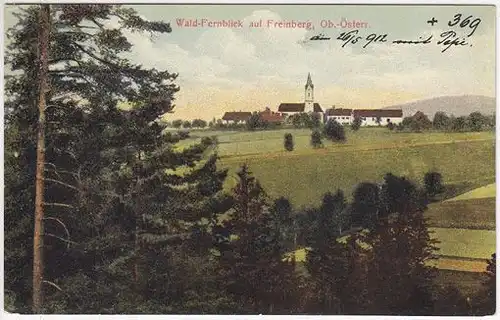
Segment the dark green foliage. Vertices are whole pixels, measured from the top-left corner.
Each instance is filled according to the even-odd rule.
[[[205,128],[207,126],[207,122],[204,120],[200,119],[197,119],[193,120],[191,125],[192,125],[193,128]]]
[[[248,130],[254,130],[265,127],[264,126],[264,122],[262,120],[261,116],[257,112],[253,112],[249,119],[247,120],[246,125]]]
[[[387,125],[388,129],[391,131],[393,131],[396,127],[397,126],[393,124],[395,123],[389,122]]]
[[[132,48],[120,29],[110,30],[103,27],[102,22],[113,17],[131,31],[167,32],[171,29],[167,23],[145,21],[133,10],[113,5],[51,5],[53,27],[51,32],[50,65],[59,64],[58,71],[49,71],[51,92],[47,94],[46,163],[45,279],[60,287],[60,292],[46,282],[45,312],[104,313],[168,312],[179,302],[171,298],[167,304],[164,297],[174,297],[186,284],[181,279],[173,254],[179,251],[190,252],[186,257],[199,255],[208,250],[209,230],[215,216],[226,210],[221,192],[226,173],[217,170],[213,143],[207,140],[180,151],[174,151],[173,147],[183,136],[162,133],[166,125],[158,118],[172,109],[173,96],[180,89],[173,83],[177,75],[132,64],[120,56]],[[9,31],[12,42],[7,51],[6,61],[17,74],[9,78],[6,85],[6,114],[10,139],[6,148],[19,158],[6,159],[7,171],[12,179],[6,189],[5,220],[7,230],[5,244],[6,288],[16,299],[16,312],[25,312],[30,308],[31,278],[33,191],[35,155],[34,138],[37,117],[35,80],[37,76],[36,39],[38,7],[28,7],[19,14],[19,25]],[[124,99],[133,107],[129,110],[120,110],[118,106]],[[178,168],[191,168],[182,175],[171,173]],[[83,97],[87,103],[83,106],[79,97]]]
[[[351,225],[354,227],[362,227],[369,228],[373,227],[382,211],[383,207],[380,194],[380,187],[372,183],[367,182],[363,183],[360,183],[356,188],[353,194],[353,198],[351,218]]]
[[[419,111],[420,112],[416,112],[413,116],[409,117],[405,117],[402,122],[402,126],[406,129],[415,132],[421,132],[429,129],[432,128],[432,123],[427,116],[423,113]]]
[[[321,121],[319,114],[314,113],[310,114],[306,113],[298,113],[298,114],[291,115],[290,120],[294,127],[299,128],[311,128],[311,129],[320,127]]]
[[[362,122],[362,120],[360,116],[359,115],[355,115],[353,120],[351,124],[351,129],[354,131],[356,131],[360,129]]]
[[[417,187],[403,177],[398,177],[388,174],[382,187],[382,201],[384,205],[384,215],[380,217],[374,227],[363,239],[372,249],[368,263],[368,290],[367,295],[370,302],[368,309],[370,313],[379,314],[395,314],[418,315],[431,314],[434,309],[432,295],[432,285],[435,274],[435,269],[426,265],[427,261],[432,259],[435,241],[430,238],[423,212],[426,206]]]
[[[284,146],[285,150],[289,151],[293,151],[294,147],[294,143],[292,134],[288,133],[287,132],[284,136]]]
[[[332,119],[330,119],[325,125],[323,129],[323,132],[325,136],[326,137],[330,140],[336,142],[344,142],[346,139],[344,127],[339,123],[336,121]]]
[[[461,116],[453,119],[451,126],[452,130],[456,132],[461,132],[466,130],[467,122],[467,118],[463,116]]]
[[[465,316],[470,315],[471,308],[466,297],[454,286],[447,285],[443,287],[436,287],[434,290],[434,309],[432,315],[441,316]]]
[[[319,148],[323,147],[321,132],[318,130],[313,130],[311,134],[311,144],[313,148]]]
[[[479,293],[474,302],[473,312],[477,315],[493,315],[496,311],[496,253],[494,253],[488,261],[487,267],[485,271],[486,278],[483,284],[483,288]]]
[[[178,129],[179,128],[182,126],[183,122],[182,120],[178,119],[173,121],[172,120],[172,125],[173,127]]]
[[[484,116],[479,112],[473,112],[468,116],[467,121],[467,125],[470,130],[475,132],[482,131],[487,121],[486,117]]]
[[[310,123],[309,127],[312,128],[319,128],[321,125],[321,117],[319,113],[311,113],[310,116]]]
[[[340,242],[339,237],[342,231],[341,227],[343,222],[342,217],[346,205],[345,198],[342,191],[338,190],[335,194],[328,193],[324,195],[315,223],[312,227],[305,265],[311,277],[309,286],[311,291],[315,293],[314,298],[310,300],[306,311],[324,314],[349,314],[358,313],[362,310],[363,306],[359,299],[363,297],[362,288],[363,269],[361,255],[363,251],[353,237],[348,238],[347,242]]]
[[[187,120],[182,123],[182,127],[188,129],[186,128],[191,128],[192,126],[191,122]]]
[[[293,218],[292,213],[292,206],[289,200],[283,197],[279,197],[281,198],[276,199],[270,209],[270,212],[272,216],[272,220],[275,225],[276,230],[279,230],[279,240],[284,248],[288,251],[296,249],[297,243],[297,227]]]
[[[446,115],[446,113],[442,112],[436,112],[434,116],[433,123],[433,125],[434,129],[439,130],[446,130],[450,128],[451,124],[451,118]]]
[[[444,191],[444,188],[442,176],[439,172],[431,171],[433,172],[427,172],[424,177],[424,184],[426,193],[432,198],[436,196]]]
[[[221,275],[224,282],[224,289],[237,305],[236,313],[262,313],[269,314],[285,312],[287,304],[293,306],[294,278],[294,264],[283,260],[285,249],[280,243],[281,233],[275,220],[278,211],[288,210],[286,205],[275,206],[276,211],[274,217],[269,211],[267,204],[267,199],[259,183],[251,175],[247,167],[243,166],[238,173],[239,183],[233,190],[233,204],[231,212],[231,218],[223,223],[223,227],[219,229],[219,235],[218,249],[220,253]]]

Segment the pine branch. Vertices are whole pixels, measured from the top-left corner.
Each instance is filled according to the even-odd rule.
[[[58,223],[62,225],[66,232],[68,241],[71,241],[70,240],[70,234],[68,228],[66,226],[60,219],[52,217],[47,217],[43,219],[46,220],[54,220],[58,222]],[[69,242],[68,243],[68,250],[69,248]]]
[[[67,183],[57,180],[49,178],[46,178],[43,180],[56,183],[67,187],[73,189],[77,191],[79,191],[81,190],[76,187]]]
[[[43,202],[44,206],[56,206],[69,208],[74,209],[76,208],[74,206],[62,203],[51,203]]]
[[[47,280],[42,280],[43,283],[46,283],[56,288],[60,291],[63,292],[63,291],[59,286],[52,282]]]
[[[68,250],[69,248],[69,244],[78,244],[78,243],[68,240],[58,236],[51,233],[45,233],[42,235],[52,237],[62,241],[68,244]]]

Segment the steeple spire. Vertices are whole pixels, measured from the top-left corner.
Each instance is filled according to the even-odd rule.
[[[306,88],[309,87],[314,88],[314,86],[312,82],[310,73],[309,71],[307,81],[305,86]]]

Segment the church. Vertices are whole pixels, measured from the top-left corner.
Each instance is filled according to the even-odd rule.
[[[282,115],[288,116],[301,113],[319,113],[321,117],[319,118],[323,119],[323,111],[319,103],[314,103],[314,86],[312,82],[310,73],[309,72],[305,88],[305,98],[303,103],[281,103],[278,108],[278,112],[284,114]]]

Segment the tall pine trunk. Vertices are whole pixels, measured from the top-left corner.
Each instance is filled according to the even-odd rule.
[[[37,143],[36,177],[35,194],[35,214],[34,227],[33,250],[33,304],[32,309],[34,313],[41,313],[43,305],[43,276],[44,270],[43,249],[43,238],[44,228],[43,224],[44,212],[43,204],[44,200],[44,176],[45,154],[45,114],[46,102],[45,97],[48,87],[48,81],[47,77],[48,71],[48,52],[50,21],[50,9],[49,5],[41,5],[39,19],[39,84],[39,99],[38,103],[39,113]]]

